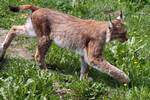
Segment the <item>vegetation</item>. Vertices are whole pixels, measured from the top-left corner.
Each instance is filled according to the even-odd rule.
[[[19,25],[24,23],[27,16],[31,12],[13,13],[8,10],[8,5],[33,4],[38,6],[45,7],[58,10],[66,13],[72,15],[85,19],[106,20],[109,18],[107,12],[115,12],[122,9],[125,15],[126,24],[127,30],[128,28],[129,39],[127,42],[122,44],[117,41],[110,42],[106,46],[104,54],[107,60],[124,71],[128,74],[131,80],[131,85],[121,85],[114,79],[94,69],[91,69],[89,75],[94,78],[92,82],[87,80],[81,81],[79,80],[80,68],[79,56],[67,50],[59,48],[54,45],[50,48],[45,61],[49,64],[49,70],[47,71],[40,70],[33,60],[28,60],[22,59],[18,57],[12,57],[7,54],[5,61],[0,63],[0,99],[5,100],[57,100],[61,99],[68,100],[85,100],[89,99],[94,100],[98,100],[102,99],[107,100],[148,100],[150,97],[150,32],[150,0],[0,0],[0,27],[8,29],[13,25]],[[32,38],[23,37],[19,38],[17,36],[16,41],[18,41],[17,45],[21,45],[26,44],[29,50],[35,52],[34,49],[36,45],[36,40]],[[114,14],[113,18],[117,17]]]

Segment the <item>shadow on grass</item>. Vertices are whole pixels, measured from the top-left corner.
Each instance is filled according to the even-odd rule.
[[[95,70],[97,69],[92,68],[89,72],[89,77],[92,77],[93,81],[96,82],[100,82],[101,84],[101,82],[111,87],[115,87],[113,88],[120,86],[121,85],[118,81],[107,75],[103,73],[100,73],[102,72]],[[70,65],[65,65],[70,67],[68,68],[70,69],[66,68],[63,68],[63,66],[61,66],[58,64],[49,64],[51,63],[47,64],[48,68],[49,69],[56,72],[67,75],[74,75],[72,76],[77,75],[79,79],[80,73],[80,67],[76,67],[76,68]]]
[[[74,76],[78,76],[78,80],[79,79],[80,73],[80,68],[81,67],[77,66],[76,67],[71,65],[68,63],[64,65],[62,65],[59,63],[51,63],[47,64],[49,70],[51,70],[59,74],[70,75]],[[122,86],[124,85],[122,83],[121,85],[118,81],[111,77],[103,73],[100,73],[102,72],[95,70],[97,69],[92,68],[89,72],[89,77],[92,77],[93,78],[93,82],[97,82],[102,83],[108,86],[115,88]],[[130,88],[135,87],[135,86],[140,88],[141,87],[146,87],[150,88],[150,79],[139,77],[138,76],[138,80],[134,79],[131,75],[133,74],[131,73],[129,77],[130,77],[131,81],[131,83],[127,86]],[[0,71],[2,71],[1,74],[2,76],[2,72],[6,71],[11,67],[13,67],[13,64],[10,63],[13,63],[15,61],[16,63],[17,58],[13,58],[5,57],[5,59],[4,60],[0,62]],[[68,67],[63,67],[66,66]],[[18,63],[20,63],[19,61]],[[23,61],[22,63],[24,63]],[[28,61],[27,62],[28,64]]]
[[[71,76],[69,75],[77,77],[81,74],[79,73],[80,71],[79,67],[75,67],[71,66],[69,68],[67,64],[66,66],[68,67],[64,67],[64,65],[61,65],[57,63],[58,64],[53,63],[49,63],[48,65],[47,63],[47,66],[50,72],[52,72],[62,75],[66,75],[64,76],[68,75]]]
[[[124,84],[120,84],[118,81],[111,77],[93,68],[91,68],[91,70],[89,72],[89,77],[92,77],[94,83],[95,82],[103,83],[111,87],[116,88],[122,86],[120,87],[124,86]],[[69,75],[77,75],[79,79],[80,73],[80,67],[75,67],[68,64],[65,65],[68,67],[63,68],[64,65],[61,66],[60,64],[49,64],[51,63],[47,64],[47,65],[49,69],[57,72],[62,74]],[[135,86],[140,88],[141,87],[149,87],[150,89],[150,81],[149,81],[144,78],[143,78],[140,80],[136,80],[134,79],[130,76],[129,76],[131,81],[130,82],[127,86],[129,88],[135,87]]]
[[[0,61],[0,70],[2,70],[6,68],[7,66],[6,65],[9,61],[11,59],[5,58],[4,59]]]

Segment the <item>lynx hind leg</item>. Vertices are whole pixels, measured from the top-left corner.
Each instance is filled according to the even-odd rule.
[[[23,35],[33,37],[37,36],[36,35],[35,31],[32,24],[31,18],[29,17],[24,25],[16,26],[12,26],[12,27],[7,34],[4,41],[1,45],[0,48],[0,60],[2,60],[8,47],[9,47],[13,39],[18,35]]]
[[[5,51],[2,44],[1,46],[0,44],[0,61],[2,61],[4,57],[5,53]]]
[[[2,62],[2,58],[3,59],[7,49],[10,45],[12,41],[16,36],[17,35],[25,34],[25,28],[22,24],[22,26],[13,26],[9,31],[6,36],[4,41],[3,42],[0,46],[0,59]]]

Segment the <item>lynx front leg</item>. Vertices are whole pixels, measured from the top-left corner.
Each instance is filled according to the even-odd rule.
[[[102,58],[94,58],[92,62],[91,60],[92,63],[94,68],[96,68],[96,69],[101,71],[111,76],[116,79],[122,83],[129,83],[130,81],[127,75],[122,71],[116,67],[112,65],[104,59]]]
[[[88,60],[89,64],[95,68],[95,69],[100,70],[100,71],[105,73],[111,76],[116,79],[122,83],[129,83],[130,81],[130,80],[126,74],[122,71],[116,67],[112,65],[103,58],[100,56],[102,56],[101,53],[101,49],[99,48],[99,44],[96,44],[99,42],[94,42],[96,43],[89,43],[87,51],[87,57],[86,57]]]
[[[39,38],[38,41],[38,46],[36,51],[35,58],[36,62],[37,62],[41,69],[47,69],[45,62],[45,58],[46,52],[47,52],[49,47],[51,44],[51,40],[48,40],[50,39],[46,36],[43,36]]]
[[[23,26],[13,26],[7,34],[3,43],[1,44],[0,49],[0,61],[3,59],[7,49],[10,45],[12,41],[16,36],[16,35],[25,34],[25,27]]]
[[[89,66],[88,65],[85,61],[83,56],[81,56],[80,60],[81,58],[81,65],[80,76],[80,80],[85,79],[88,77]]]

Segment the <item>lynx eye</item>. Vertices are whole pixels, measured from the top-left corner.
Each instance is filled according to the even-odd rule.
[[[121,26],[122,25],[117,25],[116,28],[120,28]]]

